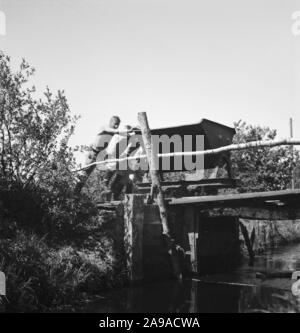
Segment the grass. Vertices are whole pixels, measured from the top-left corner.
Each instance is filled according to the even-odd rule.
[[[114,217],[101,212],[98,217],[85,227],[80,228],[80,237],[75,238],[73,242],[60,240],[60,242],[49,241],[47,235],[43,237],[19,228],[15,228],[15,233],[6,238],[0,239],[0,270],[6,273],[7,287],[7,300],[6,311],[11,312],[74,312],[84,307],[87,302],[91,301],[107,289],[124,284],[126,280],[122,264],[122,256],[116,247],[113,233]]]

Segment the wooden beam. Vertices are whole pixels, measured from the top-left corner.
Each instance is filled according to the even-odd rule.
[[[287,145],[287,146],[300,145],[300,139],[286,138],[288,139],[277,140],[255,141],[244,143],[233,144],[217,148],[200,151],[177,152],[170,153],[158,154],[159,157],[166,157],[187,156],[193,156],[210,155],[217,154],[225,152],[243,150],[247,149],[262,148],[270,148],[278,146]]]
[[[144,197],[141,195],[126,195],[124,203],[124,242],[126,259],[128,274],[129,281],[134,283],[143,280],[143,231],[144,209]]]
[[[267,147],[270,148],[278,146],[287,145],[287,146],[300,145],[300,139],[287,138],[289,139],[277,140],[257,141],[235,144],[224,146],[218,148],[200,151],[177,152],[169,153],[157,154],[157,157],[167,157],[188,156],[199,156],[212,155],[221,153],[225,152],[259,148]],[[111,163],[127,161],[145,158],[147,158],[147,154],[142,154],[138,156],[131,156],[123,158],[115,159],[110,159],[108,160],[95,162],[85,166],[72,172],[76,172],[90,168],[91,166],[100,165],[108,163]]]
[[[226,216],[237,217],[246,219],[259,220],[293,220],[300,219],[300,208],[294,208],[292,209],[287,207],[275,208],[248,207],[244,207],[230,208],[229,207],[225,208],[211,208],[207,209],[205,208],[201,209],[201,213],[208,217],[215,217]]]
[[[249,266],[253,266],[254,262],[255,253],[254,253],[253,249],[255,238],[255,228],[253,227],[250,238],[249,235],[247,228],[240,220],[239,225],[240,229],[242,234],[244,238],[245,244],[248,251],[249,257]]]
[[[259,201],[263,203],[269,200],[282,200],[284,201],[300,199],[300,189],[296,190],[291,190],[271,191],[263,192],[243,193],[229,194],[221,195],[201,196],[191,197],[173,198],[169,203],[170,205],[191,204],[207,205],[208,204],[219,206],[223,203],[226,203],[226,205],[237,203],[240,205],[240,201],[247,202],[247,206],[250,201]]]
[[[188,237],[189,245],[190,249],[189,254],[190,252],[190,262],[191,266],[190,268],[193,273],[198,273],[198,252],[197,247],[199,234],[198,233],[198,228],[199,228],[197,216],[196,217],[197,213],[193,207],[189,206],[187,206],[184,210],[184,223],[186,223],[186,230]]]
[[[183,186],[181,185],[187,186],[192,185],[212,187],[214,186],[219,187],[236,187],[237,185],[237,179],[224,178],[222,179],[207,179],[191,180],[187,181],[183,180],[175,181],[161,181],[161,186]],[[151,184],[147,182],[143,183],[139,183],[136,185],[140,188],[148,188]]]
[[[150,173],[153,190],[157,194],[157,198],[156,198],[159,209],[163,232],[163,236],[166,243],[168,252],[172,261],[173,271],[177,279],[182,279],[182,270],[180,266],[178,255],[179,246],[175,244],[174,238],[172,238],[168,222],[167,213],[167,208],[161,184],[157,164],[156,166],[157,160],[151,138],[151,133],[148,122],[147,116],[145,112],[138,113],[138,120],[141,128],[142,136],[146,152]]]

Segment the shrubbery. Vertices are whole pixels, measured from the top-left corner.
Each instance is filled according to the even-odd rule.
[[[286,189],[291,187],[292,175],[293,170],[299,168],[299,151],[295,149],[292,151],[290,147],[282,146],[272,148],[265,147],[238,151],[233,151],[231,155],[234,173],[235,177],[239,178],[241,182],[239,190],[243,192],[278,190]],[[234,139],[234,143],[243,143],[251,141],[266,140],[275,140],[277,135],[276,131],[266,127],[255,126],[247,124],[244,122],[240,121],[235,123],[236,133]]]
[[[73,311],[84,305],[84,301],[88,298],[90,299],[95,296],[107,286],[107,277],[104,275],[112,275],[111,267],[107,265],[105,270],[91,262],[84,254],[78,252],[72,247],[63,247],[59,249],[52,249],[46,244],[44,240],[33,234],[27,234],[22,231],[17,233],[16,237],[12,240],[5,240],[1,239],[0,245],[1,269],[6,272],[8,296],[9,301],[7,307],[7,311]]]
[[[7,274],[7,311],[72,311],[104,289],[116,283],[121,283],[122,271],[115,257],[113,235],[101,229],[101,221],[92,197],[87,194],[74,194],[77,177],[73,171],[77,167],[74,156],[74,150],[68,146],[69,139],[73,133],[77,117],[72,117],[64,94],[61,90],[54,94],[47,88],[43,98],[36,98],[35,88],[29,86],[29,80],[35,71],[23,60],[17,72],[12,70],[9,58],[0,52],[0,270]],[[95,232],[97,239],[90,239],[91,232]],[[119,273],[120,281],[115,277]]]
[[[89,209],[93,210],[92,200],[79,196],[75,196],[73,191],[77,181],[76,175],[73,171],[76,167],[73,149],[68,146],[68,142],[74,131],[75,123],[78,117],[72,117],[63,91],[58,91],[55,95],[47,88],[44,94],[44,98],[35,98],[35,88],[29,86],[29,80],[35,71],[23,60],[18,70],[14,72],[11,68],[10,58],[0,53],[0,195],[0,199],[5,210],[20,223],[28,226],[35,231],[57,233],[68,232],[90,213]]]

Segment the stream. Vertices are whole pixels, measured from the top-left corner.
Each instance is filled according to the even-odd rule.
[[[243,262],[237,269],[229,273],[201,276],[187,279],[182,282],[172,280],[127,287],[104,294],[102,299],[88,306],[86,311],[100,313],[117,313],[121,312],[130,313],[208,313],[277,312],[300,312],[300,296],[294,296],[291,291],[292,280],[288,278],[261,279],[256,277],[256,272],[261,270],[292,271],[300,270],[300,244],[277,248],[256,256],[253,268],[249,267],[247,262]]]

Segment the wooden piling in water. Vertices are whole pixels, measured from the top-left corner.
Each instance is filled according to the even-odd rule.
[[[126,195],[124,203],[124,242],[126,259],[126,263],[128,274],[129,281],[133,283],[138,282],[143,280],[143,233],[144,207],[144,197],[141,195]]]

